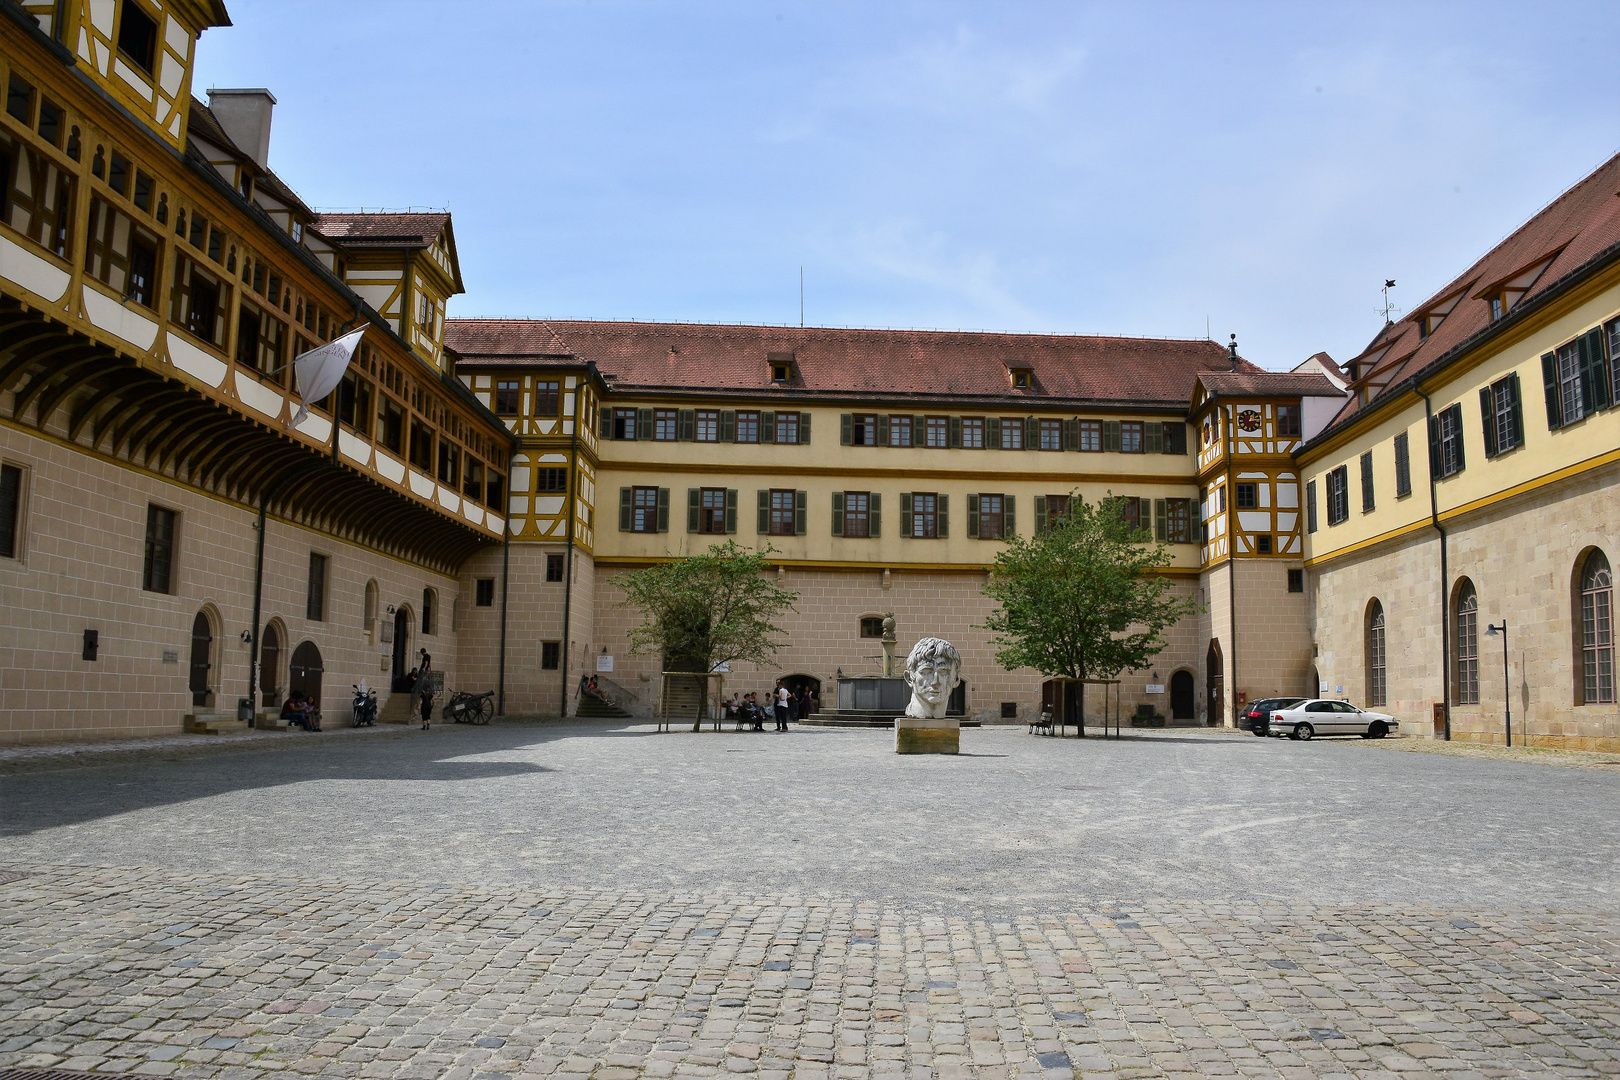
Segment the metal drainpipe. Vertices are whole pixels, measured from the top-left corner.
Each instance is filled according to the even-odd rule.
[[[1426,426],[1430,479],[1431,525],[1440,536],[1440,610],[1442,637],[1442,677],[1443,733],[1445,741],[1451,740],[1450,708],[1451,704],[1449,672],[1450,658],[1449,631],[1449,597],[1448,534],[1440,523],[1437,512],[1437,496],[1432,434],[1434,422],[1431,399],[1428,395],[1414,386],[1414,391],[1423,399],[1425,406]]]
[[[506,485],[503,493],[507,501],[506,510],[503,514],[503,556],[501,612],[499,643],[497,702],[497,715],[505,715],[505,684],[508,618],[509,564],[511,540],[510,517],[510,484],[515,450],[509,452]]]
[[[250,646],[249,703],[256,716],[260,649],[265,538],[268,500],[280,489],[282,479],[277,479],[263,490],[261,494],[257,525],[256,557],[252,632]]]
[[[569,659],[571,644],[571,600],[573,577],[574,536],[578,497],[579,472],[578,467],[578,433],[582,412],[578,405],[583,399],[583,384],[576,391],[576,407],[570,447],[570,473],[568,493],[569,504],[564,574],[565,595],[560,668],[560,718],[567,718],[569,683]]]
[[[1225,721],[1224,707],[1230,703],[1235,721],[1237,705],[1238,653],[1236,635],[1237,628],[1236,609],[1237,600],[1236,577],[1236,549],[1233,523],[1237,512],[1232,464],[1233,448],[1230,425],[1225,425],[1227,429],[1227,483],[1225,493],[1228,501],[1227,526],[1229,573],[1229,602],[1230,666],[1232,677],[1223,698],[1223,708],[1222,725]],[[1224,407],[1219,414],[1224,424]]]

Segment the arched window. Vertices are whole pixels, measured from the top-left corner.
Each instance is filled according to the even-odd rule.
[[[1585,560],[1580,577],[1580,597],[1582,630],[1583,704],[1615,703],[1612,573],[1609,563],[1601,551],[1593,550]]]
[[[367,633],[372,633],[378,616],[379,592],[376,580],[370,580],[365,584],[363,605],[364,619],[364,628]]]
[[[1366,644],[1367,698],[1368,706],[1381,707],[1386,704],[1387,687],[1386,668],[1386,632],[1385,615],[1380,602],[1375,599],[1370,603],[1367,625]]]
[[[1463,579],[1456,592],[1455,635],[1455,700],[1458,705],[1479,704],[1478,629],[1477,625],[1478,607],[1477,593],[1469,580]]]
[[[423,593],[421,619],[421,632],[425,635],[432,635],[436,633],[436,598],[434,589],[426,588]]]

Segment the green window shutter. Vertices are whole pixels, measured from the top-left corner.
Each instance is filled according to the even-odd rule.
[[[737,533],[738,515],[738,489],[727,489],[725,505],[725,526],[727,534],[733,534]]]
[[[948,495],[940,493],[937,497],[937,537],[942,539],[947,538],[949,518],[948,511]]]
[[[979,495],[970,493],[967,497],[967,537],[976,539],[979,537]]]
[[[795,535],[803,536],[807,534],[808,512],[808,491],[798,490],[795,493]]]
[[[911,493],[902,493],[900,497],[900,521],[899,536],[907,538],[912,537],[913,517],[912,497]]]
[[[1439,433],[1440,429],[1440,418],[1438,414],[1429,420],[1429,454],[1432,478],[1440,478],[1441,461]],[[1329,503],[1330,525],[1332,512],[1331,504],[1332,500],[1332,489],[1330,484],[1329,491]]]
[[[1548,425],[1550,430],[1558,430],[1563,424],[1560,397],[1556,354],[1552,351],[1542,355],[1544,387]]]
[[[1583,396],[1588,399],[1588,413],[1607,408],[1611,404],[1609,380],[1604,351],[1603,335],[1601,328],[1594,328],[1581,339],[1583,356]]]
[[[1138,500],[1138,525],[1141,530],[1151,534],[1154,528],[1153,509],[1152,499],[1142,498]]]
[[[926,447],[926,416],[914,415],[910,418],[912,431],[911,446],[916,447]]]
[[[776,415],[775,411],[764,411],[760,413],[759,438],[762,443],[776,443],[776,429],[775,425]]]
[[[1036,417],[1026,417],[1023,422],[1024,430],[1023,449],[1028,450],[1039,450],[1039,424]]]
[[[958,416],[952,416],[948,418],[948,437],[947,442],[949,448],[962,448],[962,419]]]
[[[844,536],[844,493],[836,490],[832,495],[832,501],[831,532],[833,536]]]
[[[1495,457],[1499,451],[1497,441],[1492,389],[1488,386],[1480,389],[1479,394],[1485,452],[1487,458]]]
[[[877,445],[882,446],[890,445],[890,417],[886,414],[881,414],[876,417],[875,426],[875,437]]]
[[[612,409],[607,407],[602,407],[599,411],[599,437],[603,439],[608,439],[612,437]]]
[[[1080,447],[1079,426],[1079,418],[1067,418],[1061,421],[1061,446],[1064,451],[1078,451]]]
[[[869,510],[869,537],[874,538],[881,537],[881,495],[875,492],[869,494],[868,500]]]
[[[657,502],[657,533],[667,533],[669,525],[669,501],[670,489],[660,487],[658,491]]]
[[[629,532],[632,527],[632,487],[620,487],[620,496],[619,530]]]
[[[811,415],[807,412],[799,413],[799,422],[798,441],[800,445],[807,445],[810,443],[811,421]]]
[[[1153,522],[1155,539],[1161,542],[1167,541],[1166,499],[1155,499],[1153,503]]]
[[[654,436],[654,417],[652,408],[641,408],[637,410],[636,429],[637,440],[651,440]]]
[[[1035,520],[1035,533],[1039,534],[1045,532],[1048,526],[1048,519],[1047,498],[1043,495],[1034,496]]]
[[[1103,420],[1102,425],[1102,449],[1106,452],[1120,452],[1122,446],[1120,421]]]
[[[841,415],[841,445],[852,445],[852,414],[845,413]]]
[[[757,494],[757,532],[762,535],[770,534],[770,504],[771,494],[769,489],[758,489]]]
[[[1162,454],[1164,450],[1164,433],[1165,427],[1163,423],[1149,421],[1144,424],[1144,452]]]
[[[735,442],[735,410],[722,410],[719,415],[718,430],[718,441],[724,443]]]
[[[688,495],[687,532],[692,533],[699,532],[700,516],[700,508],[701,488],[688,488]]]
[[[1465,467],[1465,441],[1461,434],[1464,430],[1462,412],[1460,404],[1454,404],[1448,411],[1452,412],[1454,428],[1458,432],[1457,447],[1457,471],[1461,472]]]
[[[680,441],[695,441],[695,410],[684,409],[677,412],[677,436]]]
[[[1013,494],[1005,494],[1003,500],[1003,532],[1004,538],[1009,538],[1017,534],[1016,523],[1016,500]]]
[[[1515,372],[1509,376],[1509,394],[1511,402],[1512,418],[1512,435],[1514,448],[1524,446],[1524,424],[1519,375]]]
[[[997,417],[988,417],[985,423],[985,448],[990,449],[1002,449],[1001,428],[1001,419]]]

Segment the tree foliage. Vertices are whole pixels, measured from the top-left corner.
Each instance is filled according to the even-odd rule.
[[[776,585],[768,556],[775,551],[769,544],[754,552],[730,540],[710,547],[707,552],[679,558],[614,577],[613,581],[626,593],[623,605],[640,611],[643,620],[629,634],[632,652],[661,652],[667,671],[710,672],[719,664],[738,661],[769,664],[783,644],[776,636],[781,618],[792,609],[799,594]]]
[[[1070,497],[1067,513],[1034,537],[1009,536],[983,592],[999,605],[983,626],[993,634],[997,661],[1007,669],[1030,667],[1049,677],[1109,679],[1122,671],[1144,667],[1165,645],[1164,630],[1201,607],[1194,599],[1170,595],[1171,581],[1153,571],[1170,563],[1169,546],[1127,523],[1111,496],[1094,506],[1076,494]]]

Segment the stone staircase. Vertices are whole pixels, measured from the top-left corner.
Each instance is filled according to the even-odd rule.
[[[379,708],[376,723],[381,724],[392,724],[401,725],[419,722],[419,716],[412,708],[413,696],[406,692],[393,692],[388,695]],[[349,714],[352,716],[352,707]]]
[[[223,717],[215,713],[198,711],[184,715],[183,732],[188,733],[214,735],[228,733],[248,731],[248,724],[232,717]]]
[[[580,718],[601,718],[624,719],[631,718],[632,714],[618,705],[589,695],[582,695],[578,702],[575,715]]]

